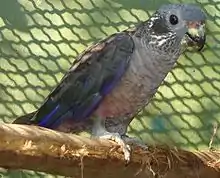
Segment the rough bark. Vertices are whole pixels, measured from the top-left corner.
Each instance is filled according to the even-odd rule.
[[[215,178],[220,177],[220,152],[216,151],[198,152],[190,152],[182,150],[159,147],[150,147],[149,150],[143,150],[140,148],[132,146],[132,159],[130,164],[126,166],[123,157],[121,150],[114,142],[108,141],[93,140],[71,134],[62,133],[47,129],[34,126],[29,126],[14,124],[2,124],[0,127],[0,167],[11,169],[25,169],[44,172],[72,177],[76,178],[80,177],[89,178],[133,178],[131,177],[146,178],[156,177],[173,178],[177,177],[184,178],[193,178],[197,177],[204,178],[210,177]]]

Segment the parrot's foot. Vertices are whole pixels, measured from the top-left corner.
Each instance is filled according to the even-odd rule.
[[[120,146],[121,146],[122,149],[124,154],[124,157],[126,161],[126,163],[129,163],[130,161],[131,153],[131,149],[129,145],[127,145],[118,133],[111,133],[106,131],[106,133],[105,131],[102,135],[98,135],[92,136],[99,139],[104,139],[111,140],[115,142]]]
[[[124,141],[126,144],[132,145],[142,148],[143,150],[147,150],[148,148],[148,147],[143,141],[139,139],[134,137],[130,137],[126,135],[122,135],[121,137]]]
[[[122,138],[119,133],[112,133],[107,131],[104,126],[104,120],[98,119],[93,120],[95,121],[93,126],[92,135],[91,137],[93,138],[104,139],[115,141],[121,147],[123,151],[125,160],[127,165],[130,161],[131,154],[131,150],[130,146],[126,144]]]

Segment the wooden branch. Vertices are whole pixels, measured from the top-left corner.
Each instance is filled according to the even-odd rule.
[[[165,178],[187,177],[214,178],[220,177],[220,152],[189,152],[181,150],[165,148],[151,147],[147,150],[143,150],[140,148],[133,146],[132,149],[133,150],[131,163],[126,167],[121,150],[114,142],[93,140],[71,134],[67,134],[58,132],[43,128],[32,126],[28,126],[13,124],[2,124],[0,127],[0,167],[11,169],[25,169],[44,172],[78,178],[131,178],[135,177],[142,178],[160,177],[161,176]]]

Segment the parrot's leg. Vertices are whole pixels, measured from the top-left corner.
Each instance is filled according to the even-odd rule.
[[[130,156],[131,149],[129,145],[127,145],[121,137],[119,133],[112,133],[107,131],[105,127],[105,119],[104,119],[97,117],[95,119],[94,117],[94,122],[92,130],[92,136],[93,138],[106,139],[115,141],[118,144],[122,147],[124,153],[125,159],[127,163],[130,161]]]
[[[148,148],[148,147],[143,141],[139,139],[134,137],[130,137],[126,135],[122,135],[121,137],[124,141],[126,143],[130,145],[134,145],[140,147],[145,150],[149,149]]]

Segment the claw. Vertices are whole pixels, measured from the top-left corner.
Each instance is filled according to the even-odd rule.
[[[129,145],[124,142],[124,141],[118,133],[111,133],[106,131],[103,135],[96,136],[96,138],[103,139],[111,140],[115,142],[119,145],[120,145],[123,151],[125,160],[126,161],[126,165],[129,164],[131,156],[131,149]]]
[[[126,144],[137,146],[144,150],[147,150],[148,148],[148,146],[144,143],[143,142],[143,141],[139,139],[134,137],[130,137],[126,135],[122,135],[121,137],[124,141]]]
[[[122,149],[124,154],[125,162],[126,160],[126,165],[130,162],[131,154],[131,149],[129,145],[125,143],[120,134],[118,133],[114,133],[108,132],[105,128],[105,120],[98,117],[94,117],[94,124],[92,130],[92,137],[93,137],[101,139],[105,139],[115,141]]]

